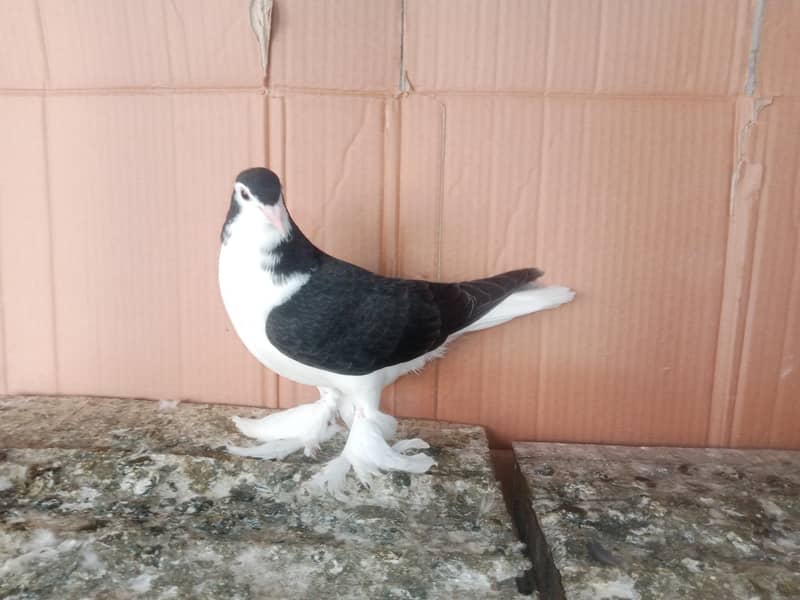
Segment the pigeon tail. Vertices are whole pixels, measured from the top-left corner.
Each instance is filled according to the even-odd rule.
[[[517,317],[544,310],[551,309],[572,301],[575,296],[575,292],[567,287],[559,286],[537,287],[533,285],[510,295],[479,319],[463,329],[457,332],[457,335],[493,327],[507,322]]]

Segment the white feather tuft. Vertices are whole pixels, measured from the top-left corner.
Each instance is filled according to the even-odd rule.
[[[378,426],[384,439],[387,440],[392,439],[396,433],[398,424],[396,418],[391,415],[378,411],[374,411],[369,414],[369,418]]]
[[[315,402],[302,405],[271,414],[259,419],[232,417],[233,422],[242,434],[265,442],[258,446],[248,448],[244,447],[228,446],[228,451],[234,455],[273,459],[281,459],[302,448],[307,456],[313,456],[321,443],[328,440],[342,429],[335,421],[337,410],[335,401],[326,396]]]
[[[261,418],[253,419],[234,416],[232,419],[239,431],[245,436],[264,441],[293,438],[301,438],[320,433],[336,415],[336,404],[324,398],[312,403],[299,405],[295,407],[276,412]]]
[[[378,475],[382,471],[394,470],[415,473],[423,473],[436,463],[430,456],[423,454],[405,455],[389,446],[385,440],[380,426],[373,418],[357,415],[355,419],[342,455],[349,461],[359,479],[365,486],[369,486],[373,475]],[[403,450],[419,447],[421,440],[414,440],[404,446],[402,442],[395,444]]]
[[[251,447],[243,447],[227,445],[226,450],[231,454],[238,456],[257,458],[269,460],[275,459],[280,460],[305,446],[298,438],[284,440],[275,440]]]
[[[392,449],[396,452],[402,453],[411,450],[417,450],[426,449],[430,447],[428,443],[419,438],[414,438],[412,439],[402,440],[392,445]]]
[[[326,491],[335,497],[340,498],[344,487],[347,474],[352,466],[345,456],[339,456],[329,462],[315,475],[309,481],[309,486],[322,492]]]

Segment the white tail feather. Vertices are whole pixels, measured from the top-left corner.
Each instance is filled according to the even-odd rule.
[[[575,296],[575,291],[562,286],[549,286],[540,288],[534,287],[522,290],[512,294],[480,319],[458,332],[458,334],[476,331],[502,324],[515,318],[528,314],[557,307],[571,301]]]

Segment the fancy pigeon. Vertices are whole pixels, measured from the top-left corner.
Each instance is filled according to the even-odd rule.
[[[396,431],[396,419],[378,410],[382,389],[404,374],[422,369],[429,360],[441,356],[445,347],[460,335],[498,325],[526,314],[556,307],[572,300],[575,292],[562,286],[537,287],[534,283],[543,273],[535,268],[520,269],[481,279],[456,283],[446,283],[385,277],[336,258],[316,247],[300,230],[287,211],[279,178],[267,168],[251,168],[240,173],[234,184],[230,205],[222,230],[219,263],[219,283],[223,303],[234,328],[248,350],[266,367],[293,381],[319,388],[319,400],[256,419],[233,417],[239,432],[262,443],[252,447],[228,447],[233,454],[279,460],[302,448],[308,457],[340,430],[340,418],[350,429],[342,454],[328,463],[312,480],[313,484],[336,495],[340,492],[351,466],[360,482],[369,486],[372,477],[389,470],[424,473],[435,463],[423,450],[429,446],[421,438],[389,443]]]

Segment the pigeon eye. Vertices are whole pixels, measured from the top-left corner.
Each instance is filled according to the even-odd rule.
[[[250,199],[250,195],[246,190],[242,190],[241,193],[241,195],[244,200],[248,200]]]

